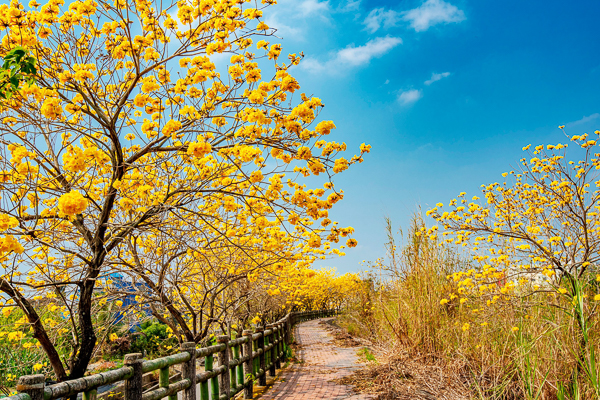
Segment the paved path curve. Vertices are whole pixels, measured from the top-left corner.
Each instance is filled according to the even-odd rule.
[[[296,326],[294,338],[301,348],[296,355],[300,363],[292,364],[277,380],[272,387],[261,398],[265,400],[311,400],[315,399],[346,400],[368,400],[373,398],[369,396],[353,393],[350,386],[337,384],[331,380],[351,374],[355,370],[363,366],[356,353],[359,348],[343,348],[335,346],[332,337],[319,322],[330,318],[326,318],[302,323]]]

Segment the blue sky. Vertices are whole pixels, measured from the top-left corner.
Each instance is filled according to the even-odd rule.
[[[462,191],[475,195],[481,184],[500,180],[502,172],[510,170],[522,155],[522,147],[528,144],[565,142],[565,136],[557,127],[564,124],[571,135],[600,129],[600,47],[597,30],[600,1],[571,2],[557,1],[420,0],[416,1],[279,0],[279,4],[266,10],[264,17],[269,25],[277,29],[286,53],[304,52],[306,58],[295,73],[305,93],[321,97],[325,106],[320,118],[334,120],[338,130],[329,138],[344,141],[354,150],[364,141],[374,147],[365,162],[336,177],[336,186],[345,191],[345,197],[332,212],[333,219],[355,227],[359,247],[348,250],[345,257],[326,261],[320,265],[336,267],[340,272],[358,271],[362,260],[372,260],[384,255],[384,217],[389,215],[396,227],[407,226],[413,213],[421,206],[425,210],[440,201],[444,203]]]

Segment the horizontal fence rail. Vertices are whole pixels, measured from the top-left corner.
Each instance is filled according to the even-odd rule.
[[[327,310],[296,312],[290,313],[280,320],[263,328],[259,326],[254,331],[244,330],[242,336],[232,340],[227,336],[218,336],[216,345],[197,349],[194,342],[182,343],[179,353],[154,360],[143,360],[141,353],[127,354],[124,359],[124,366],[121,368],[46,386],[44,374],[21,376],[16,387],[18,393],[4,399],[9,400],[51,400],[71,398],[81,393],[83,400],[96,400],[98,387],[124,381],[123,392],[125,400],[160,400],[166,397],[170,400],[177,400],[181,391],[181,400],[198,400],[197,393],[201,400],[228,400],[244,390],[244,399],[252,399],[254,385],[265,386],[267,374],[272,377],[286,360],[286,349],[290,342],[293,325],[299,322],[336,315],[338,310]],[[159,379],[158,386],[144,392],[142,374],[159,370]],[[170,368],[181,363],[181,374],[177,375],[178,380],[171,383]],[[197,359],[204,357],[204,372],[196,372]]]

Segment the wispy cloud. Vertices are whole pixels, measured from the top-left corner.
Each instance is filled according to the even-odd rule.
[[[585,124],[600,118],[600,113],[594,113],[588,116],[585,116],[578,120],[570,122],[565,124],[567,127],[572,127]]]
[[[374,33],[382,27],[386,29],[395,26],[400,19],[400,13],[393,10],[389,10],[387,11],[383,8],[376,8],[371,10],[363,22],[366,28],[370,33]]]
[[[409,105],[414,103],[423,97],[422,90],[417,89],[413,89],[411,90],[403,91],[399,93],[397,98],[398,102],[402,105]]]
[[[440,80],[446,77],[450,76],[450,72],[445,72],[441,73],[433,73],[430,79],[425,81],[424,84],[427,85],[431,85],[431,84]]]
[[[343,12],[357,11],[360,8],[361,0],[348,0],[346,4],[340,7],[340,11]]]
[[[265,22],[268,26],[273,28],[277,30],[277,36],[288,37],[293,37],[297,40],[303,40],[302,30],[298,26],[294,27],[287,24],[283,22],[278,13],[274,12],[267,15]]]
[[[453,5],[445,2],[442,0],[427,0],[420,6],[404,13],[402,19],[410,23],[410,26],[418,32],[427,30],[430,27],[440,23],[445,23],[460,22],[466,19],[464,12]]]
[[[351,45],[339,51],[337,55],[338,60],[343,63],[355,66],[367,64],[371,61],[371,59],[380,57],[396,46],[402,43],[401,38],[387,36],[378,38],[368,41],[365,45],[356,47]]]
[[[322,13],[329,10],[329,1],[323,1],[321,2],[317,0],[305,0],[300,3],[299,8],[302,14],[306,16],[318,13]]]
[[[382,56],[398,45],[402,43],[401,38],[387,36],[381,37],[368,41],[365,45],[359,46],[352,44],[343,49],[337,51],[334,57],[324,63],[314,59],[307,59],[302,62],[303,68],[316,72],[328,71],[331,72],[337,72],[352,67],[358,67],[366,65],[374,58],[378,58]]]

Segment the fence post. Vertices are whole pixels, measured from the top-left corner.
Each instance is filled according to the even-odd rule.
[[[242,334],[243,336],[248,338],[248,341],[244,345],[244,356],[250,356],[244,363],[244,399],[253,399],[253,382],[254,380],[253,361],[252,330],[244,330]]]
[[[19,377],[18,382],[16,388],[18,392],[28,394],[32,400],[43,400],[44,389],[45,381],[45,375],[41,374],[34,375],[30,375],[24,376]]]
[[[271,334],[269,339],[269,343],[272,344],[271,350],[269,351],[270,357],[269,356],[270,361],[269,372],[269,376],[274,377],[276,374],[276,346],[275,325],[273,324],[269,324],[266,328],[271,330]]]
[[[82,400],[96,400],[97,398],[97,389],[91,389],[87,391],[82,392]]]
[[[159,371],[159,387],[164,388],[168,388],[170,382],[169,381],[169,366],[162,368]],[[175,396],[169,396],[168,399],[171,400],[177,400],[176,394]],[[86,400],[88,399],[84,399],[82,400]]]
[[[219,400],[219,396],[218,377],[214,377],[210,379],[211,384],[211,388],[212,400]],[[205,357],[205,371],[213,371],[213,362],[214,358],[213,354],[210,354]],[[201,392],[202,400],[208,400],[208,382],[203,382],[201,385]]]
[[[221,395],[225,394],[227,399],[231,398],[230,397],[230,386],[229,363],[229,350],[228,346],[229,338],[227,335],[222,335],[217,337],[217,343],[226,345],[225,346],[224,350],[220,351],[218,357],[219,363],[219,367],[224,366],[225,369],[220,376],[220,380],[219,389]]]
[[[183,400],[196,400],[196,344],[193,342],[185,342],[181,344],[180,349],[183,352],[188,352],[190,355],[190,359],[186,362],[182,364],[182,379],[190,379],[191,385],[182,392]]]
[[[133,376],[125,381],[125,400],[140,400],[142,397],[143,388],[142,377],[142,371],[143,355],[140,353],[134,353],[125,355],[124,360],[124,366],[131,367],[133,370]]]
[[[264,339],[265,360],[265,377],[269,369],[271,352],[266,348],[269,346],[270,341],[270,337],[266,333],[267,329],[268,330],[268,326],[269,325],[265,326]]]
[[[244,384],[244,374],[243,367],[242,363],[240,363],[235,367],[237,370],[237,386],[243,386]],[[242,356],[241,354],[243,350],[241,344],[238,344],[234,349],[234,356],[238,361],[240,360]]]
[[[257,341],[257,346],[259,351],[262,350],[261,354],[259,356],[259,375],[261,370],[263,371],[262,375],[259,378],[259,386],[266,386],[266,370],[265,349],[265,345],[264,328],[261,326],[257,326],[256,331],[260,336]]]
[[[282,340],[283,342],[282,329],[283,325],[282,323],[278,323],[277,325],[276,323],[277,331],[277,343],[276,348],[277,352],[277,356],[275,360],[276,366],[277,369],[281,369],[281,360],[283,356],[283,351]]]
[[[234,366],[229,369],[230,381],[230,385],[231,391],[235,391],[236,387],[237,379],[237,367]],[[237,346],[233,346],[232,348],[231,346],[231,353],[227,353],[230,357],[229,361],[239,358],[239,349],[237,349]],[[236,354],[237,351],[237,356]]]

